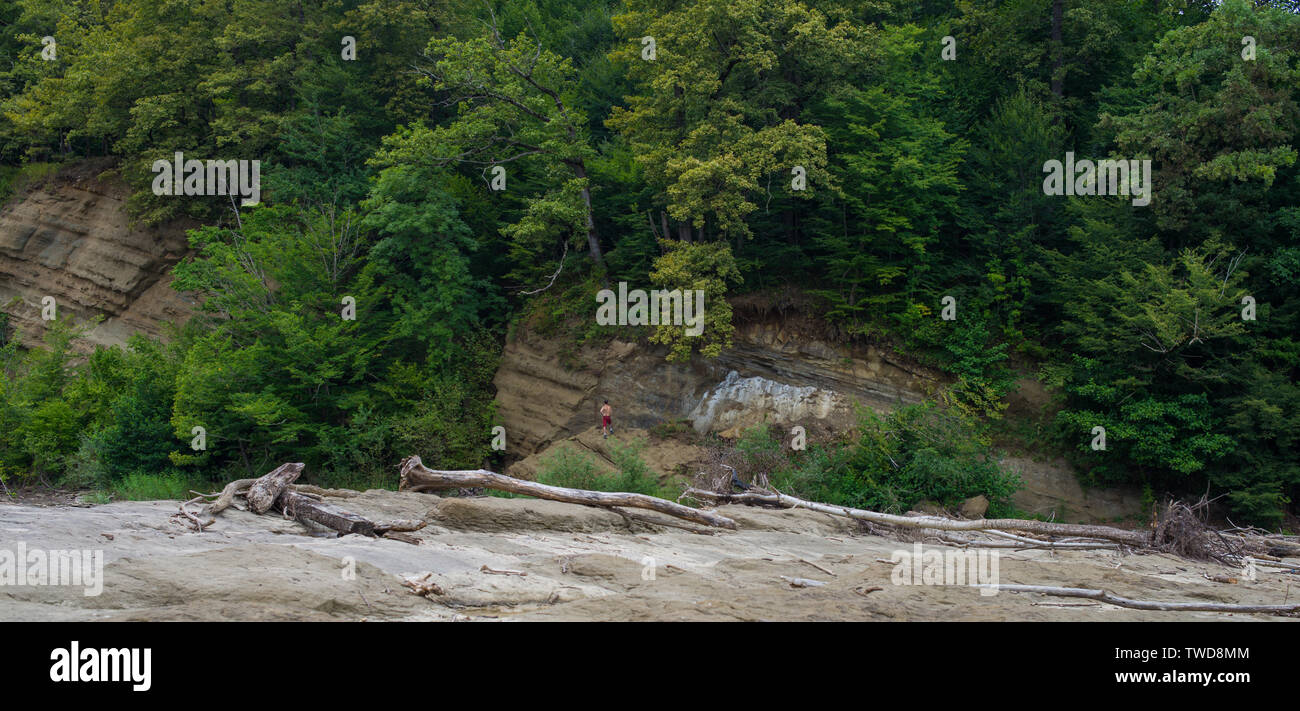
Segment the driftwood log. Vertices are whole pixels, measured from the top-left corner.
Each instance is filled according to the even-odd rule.
[[[272,508],[276,504],[277,499],[286,488],[301,475],[304,463],[286,463],[255,481],[249,488],[245,496],[250,510],[258,514],[264,513]]]
[[[418,456],[411,456],[401,462],[399,490],[418,491],[476,487],[488,488],[545,499],[606,508],[623,507],[647,509],[700,524],[727,529],[737,529],[736,523],[730,519],[710,511],[700,510],[648,495],[631,493],[600,492],[551,486],[511,477],[486,470],[433,470],[424,466]]]
[[[903,516],[808,501],[784,494],[747,492],[738,494],[714,492],[691,488],[682,495],[716,503],[764,504],[786,508],[804,508],[814,511],[875,523],[905,528],[930,529],[945,531],[990,531],[1013,530],[1044,535],[1066,536],[1105,540],[1136,547],[1147,547],[1151,540],[1151,533],[1143,531],[1132,531],[1105,526],[1056,523],[1030,520],[1008,519],[953,520],[937,516]]]
[[[975,584],[970,587],[994,589],[1000,592],[1037,593],[1052,596],[1090,599],[1121,607],[1143,610],[1166,611],[1196,611],[1285,614],[1289,615],[1300,614],[1300,604],[1266,605],[1190,602],[1167,602],[1135,600],[1118,596],[1104,590],[1030,585],[1006,584]]]
[[[218,494],[204,494],[193,492],[197,497],[181,504],[179,513],[175,516],[199,532],[214,523],[217,515],[233,504],[237,496],[245,496],[250,511],[261,514],[273,509],[306,525],[316,525],[336,531],[340,535],[355,534],[386,537],[419,546],[419,539],[402,533],[421,529],[426,525],[424,521],[411,520],[373,521],[323,501],[324,496],[350,497],[358,493],[345,490],[322,489],[311,485],[296,485],[292,484],[301,474],[305,465],[301,463],[286,463],[260,478],[237,480],[228,484]],[[201,512],[202,518],[189,511],[187,506],[211,499],[210,504]]]
[[[374,522],[358,515],[347,511],[307,494],[291,491],[283,491],[275,501],[275,508],[280,511],[287,517],[303,522],[310,522],[337,531],[340,535],[355,534],[370,536],[377,536]]]
[[[1197,513],[1207,502],[1191,505],[1179,502],[1168,502],[1149,530],[1129,530],[1101,525],[1073,524],[1017,519],[993,519],[959,520],[930,515],[897,515],[809,501],[777,492],[754,487],[743,493],[723,493],[695,488],[689,489],[682,495],[714,503],[735,503],[805,509],[862,521],[868,524],[927,532],[944,542],[967,546],[992,548],[1074,550],[1128,548],[1169,553],[1191,559],[1216,561],[1233,567],[1253,558],[1257,564],[1281,560],[1278,556],[1300,556],[1300,545],[1286,537],[1242,529],[1216,531],[1204,523]],[[976,532],[994,536],[1005,541],[978,541],[954,535],[953,532]],[[1012,534],[1007,531],[1051,538],[1041,539]],[[1279,562],[1276,567],[1287,568],[1294,566]]]

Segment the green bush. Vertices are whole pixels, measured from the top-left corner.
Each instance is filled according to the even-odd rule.
[[[643,439],[622,443],[611,439],[608,446],[611,458],[619,469],[614,473],[603,473],[592,455],[578,450],[568,443],[561,445],[543,457],[536,480],[540,483],[556,486],[597,491],[638,493],[661,497],[672,496],[669,490],[661,486],[655,473],[640,456],[647,444]]]
[[[773,475],[772,483],[781,489],[816,501],[894,513],[905,512],[923,499],[952,507],[971,497],[984,494],[990,501],[990,515],[1003,515],[1011,512],[1010,496],[1019,488],[1018,476],[1002,469],[989,449],[988,439],[977,419],[929,402],[902,407],[882,417],[869,409],[860,413],[858,437],[844,447],[813,447],[793,460],[793,468]]]
[[[602,476],[591,454],[579,451],[571,445],[563,444],[541,458],[541,467],[536,478],[539,483],[561,487],[592,490],[608,490],[600,487],[609,479]]]
[[[623,443],[610,439],[608,445],[610,457],[620,469],[607,490],[644,494],[662,497],[667,493],[660,484],[655,473],[640,456],[648,444],[643,438]]]

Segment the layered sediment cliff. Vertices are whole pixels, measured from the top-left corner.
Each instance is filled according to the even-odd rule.
[[[53,297],[59,317],[70,314],[80,324],[102,315],[103,321],[88,332],[84,346],[122,344],[135,331],[161,336],[164,322],[180,323],[188,319],[196,305],[170,288],[169,270],[188,250],[184,230],[194,225],[175,223],[158,227],[133,226],[124,207],[130,190],[119,180],[100,176],[110,166],[100,161],[88,161],[68,166],[42,184],[10,198],[0,209],[0,309],[9,314],[10,334],[26,346],[39,342],[44,332],[42,298]]]
[[[853,404],[882,409],[922,399],[942,385],[940,374],[902,363],[874,346],[849,347],[795,337],[778,322],[753,322],[738,326],[733,347],[714,360],[698,357],[681,364],[665,363],[663,349],[616,341],[601,347],[582,349],[575,368],[566,367],[557,344],[524,330],[507,343],[495,381],[501,414],[511,438],[511,449],[525,457],[544,448],[552,442],[579,434],[596,422],[601,401],[609,400],[615,409],[615,421],[624,427],[649,428],[661,423],[686,420],[700,433],[717,432],[729,437],[754,424],[801,425],[810,431],[848,429],[854,422]]]

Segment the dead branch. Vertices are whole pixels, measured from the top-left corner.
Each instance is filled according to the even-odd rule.
[[[503,570],[494,569],[486,565],[481,566],[480,571],[484,573],[496,575],[515,576],[526,577],[527,573],[520,571],[501,569]]]
[[[193,499],[181,503],[179,509],[179,513],[173,515],[174,518],[178,517],[182,517],[188,521],[198,532],[202,532],[203,528],[212,523],[212,520],[206,522],[202,521],[189,511],[186,506],[200,502],[205,498],[201,495]]]
[[[932,531],[955,532],[979,532],[1005,539],[1012,543],[973,540],[946,534],[937,535],[941,540],[974,547],[1073,550],[1132,548],[1170,553],[1189,559],[1212,560],[1231,566],[1240,566],[1247,557],[1300,555],[1300,545],[1275,538],[1237,532],[1228,535],[1210,528],[1202,518],[1208,502],[1203,499],[1197,503],[1168,502],[1149,531],[1129,530],[1100,525],[1072,524],[1016,519],[959,520],[929,515],[903,516],[808,501],[756,487],[743,493],[722,493],[694,488],[686,490],[682,495],[716,503],[737,503],[799,508],[855,519],[869,525],[891,526],[901,535],[904,529],[920,529],[920,535],[936,535]],[[1007,532],[1040,536],[1070,538],[1069,542],[1037,539]]]
[[[754,503],[774,505],[784,508],[805,508],[810,510],[874,523],[891,525],[903,528],[928,528],[946,531],[986,531],[992,529],[1006,529],[1048,535],[1085,537],[1111,541],[1139,547],[1149,547],[1151,533],[1082,524],[1066,524],[1027,520],[1005,519],[954,520],[936,516],[903,516],[806,501],[786,494],[749,492],[740,494],[720,493],[689,488],[684,495],[719,503]]]
[[[374,529],[377,533],[398,532],[408,532],[422,530],[428,523],[421,520],[383,520],[373,522]]]
[[[714,531],[681,524],[672,521],[660,519],[631,512],[628,512],[616,507],[607,507],[612,511],[621,515],[628,524],[629,529],[631,529],[631,522],[639,522],[648,525],[674,528],[700,535],[713,535]]]
[[[1099,542],[1094,543],[1082,542],[1070,542],[1036,541],[1030,542],[1030,539],[1023,539],[1024,543],[1009,540],[1001,541],[983,541],[954,535],[946,533],[941,533],[935,537],[944,542],[964,546],[978,548],[1021,550],[1117,550],[1121,548],[1118,544]]]
[[[976,588],[990,588],[1002,592],[1038,593],[1053,596],[1091,599],[1125,608],[1160,611],[1199,611],[1282,614],[1286,615],[1300,613],[1300,603],[1287,605],[1252,605],[1217,603],[1185,602],[1167,602],[1134,600],[1114,595],[1104,590],[1030,585],[986,584],[970,585]]]
[[[820,571],[832,576],[836,575],[833,571],[818,564],[800,557],[799,561],[808,565]]]
[[[427,469],[416,455],[402,461],[399,490],[420,491],[472,487],[490,488],[539,498],[592,506],[642,508],[706,525],[734,530],[738,527],[733,520],[709,511],[692,508],[655,497],[642,494],[617,492],[599,492],[551,486],[515,478],[482,469],[454,471]]]
[[[216,500],[203,511],[204,515],[210,519],[204,526],[210,525],[215,520],[215,516],[223,511],[231,505],[235,496],[245,493],[248,489],[258,479],[250,478],[233,481],[226,485],[218,495]]]
[[[351,498],[361,494],[357,491],[348,489],[328,489],[312,485],[294,484],[288,488],[301,493],[309,493],[324,497]]]
[[[405,533],[390,530],[390,531],[383,532],[381,537],[399,541],[413,545],[421,545],[420,539]]]

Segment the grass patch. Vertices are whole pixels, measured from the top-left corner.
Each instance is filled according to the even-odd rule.
[[[79,501],[90,504],[97,505],[103,505],[111,502],[113,498],[111,494],[105,491],[93,491],[80,496]]]
[[[618,468],[616,472],[608,473],[603,471],[592,454],[581,451],[566,443],[542,458],[539,472],[536,479],[540,483],[555,486],[596,491],[637,493],[671,499],[676,495],[671,483],[667,486],[661,483],[655,473],[641,456],[647,444],[643,439],[626,442],[609,441],[610,457]]]
[[[193,497],[189,493],[191,489],[200,489],[210,484],[185,477],[177,472],[166,472],[159,474],[148,474],[136,472],[127,475],[112,485],[111,494],[117,500],[139,501],[146,500],[183,500]]]

